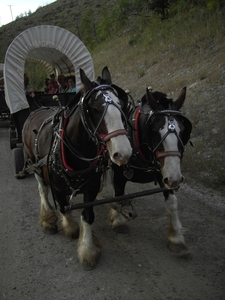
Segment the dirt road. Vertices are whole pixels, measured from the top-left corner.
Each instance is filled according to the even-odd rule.
[[[91,271],[84,271],[78,262],[76,251],[77,240],[70,241],[61,233],[49,235],[41,231],[37,225],[40,205],[37,184],[33,176],[22,180],[15,179],[13,175],[12,154],[9,145],[8,128],[0,128],[0,176],[1,180],[0,201],[0,299],[19,300],[78,300],[83,299],[128,300],[159,300],[163,299],[182,300],[212,300],[225,299],[225,199],[218,196],[213,192],[202,192],[188,185],[188,181],[180,189],[178,193],[180,218],[183,225],[187,244],[191,253],[191,257],[184,259],[178,257],[167,248],[166,238],[167,216],[164,204],[163,196],[159,194],[134,200],[133,203],[139,217],[129,223],[130,232],[126,234],[119,234],[112,231],[108,225],[107,215],[108,211],[108,205],[95,207],[96,219],[94,226],[95,231],[103,243],[102,255],[96,268]],[[151,185],[143,186],[130,184],[127,190],[132,192],[150,189]],[[109,183],[101,193],[101,197],[112,197],[112,190]],[[78,219],[81,211],[74,211],[74,216]]]

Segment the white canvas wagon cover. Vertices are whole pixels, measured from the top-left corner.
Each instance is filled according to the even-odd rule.
[[[60,27],[51,25],[40,25],[26,30],[19,34],[12,42],[8,48],[5,56],[4,67],[5,95],[6,101],[11,113],[15,113],[21,110],[29,107],[24,90],[24,66],[26,60],[33,60],[44,66],[48,75],[54,73],[67,75],[71,74],[75,74],[76,78],[76,86],[79,91],[82,86],[80,79],[79,70],[81,67],[85,72],[90,80],[94,80],[95,76],[92,57],[87,49],[80,39],[72,33]]]

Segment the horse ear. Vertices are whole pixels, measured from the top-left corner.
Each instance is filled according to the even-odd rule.
[[[111,85],[112,83],[111,76],[107,66],[102,70],[102,79],[106,81],[107,84]]]
[[[185,100],[186,94],[186,87],[185,87],[183,88],[182,88],[179,95],[177,99],[174,103],[176,110],[179,110],[182,106]]]
[[[88,78],[83,70],[84,69],[80,69],[80,75],[81,81],[84,87],[85,92],[86,92],[92,88],[92,86],[93,88],[92,83]]]
[[[144,104],[144,103],[145,98],[147,103],[148,103],[152,110],[157,110],[157,102],[150,91],[148,90],[150,89],[146,88],[146,97],[142,97],[142,104]]]

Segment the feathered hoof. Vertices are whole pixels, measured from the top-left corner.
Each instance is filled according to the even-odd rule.
[[[59,226],[55,225],[54,226],[50,224],[45,222],[46,221],[39,221],[39,227],[44,231],[49,234],[54,234],[58,232],[58,227]]]
[[[57,233],[58,231],[58,227],[56,226],[57,227],[47,229],[46,231],[45,229],[46,233],[47,233],[51,235],[53,235]]]
[[[63,231],[66,236],[70,239],[78,239],[79,237],[79,226],[76,226],[78,227],[72,229],[70,228],[63,228]]]
[[[101,255],[102,245],[101,241],[100,241],[94,233],[92,233],[92,243],[88,244],[84,242],[83,243],[82,234],[82,229],[81,231],[81,235],[78,241],[78,258],[84,270],[90,270],[94,269],[97,264],[99,260]]]
[[[95,263],[93,264],[91,264],[85,261],[81,263],[82,269],[85,271],[91,271],[95,269],[99,260],[100,256],[100,252],[97,257],[95,259]]]
[[[69,239],[78,239],[79,237],[79,226],[78,222],[76,222],[70,213],[66,213],[68,214],[61,214],[61,216],[59,222],[59,227]]]
[[[78,253],[79,260],[81,264],[83,269],[87,271],[93,270],[96,266],[100,258],[101,254],[101,248],[97,247],[95,247],[95,248],[90,251],[89,250],[91,249],[84,249],[86,250],[82,253],[79,253],[81,251],[78,251]]]
[[[127,224],[127,221],[124,216],[120,213],[119,213],[115,210],[111,208],[109,212],[109,217],[108,215],[109,221],[109,223],[111,227],[115,232],[120,233],[124,233],[124,234],[129,232],[129,228]]]
[[[120,225],[116,227],[113,228],[114,232],[121,234],[126,234],[130,232],[130,229],[128,225],[124,224],[125,225]]]
[[[58,219],[54,212],[48,212],[44,210],[42,210],[40,215],[39,218],[39,223],[38,223],[41,229],[50,234],[54,234],[58,232],[57,219]]]
[[[179,257],[182,258],[190,258],[191,256],[191,254],[189,250],[186,245],[182,243],[178,244],[173,243],[170,241],[168,241],[168,243],[169,249]]]

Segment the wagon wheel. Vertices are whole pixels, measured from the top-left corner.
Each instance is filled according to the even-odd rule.
[[[23,148],[19,147],[20,148],[14,148],[13,151],[13,158],[14,170],[14,174],[17,179],[21,179],[25,177],[24,175],[19,175],[19,171],[20,173],[23,169],[24,165],[24,159]]]
[[[12,149],[16,148],[17,139],[16,136],[16,131],[11,128],[9,130],[10,146],[10,149]]]

